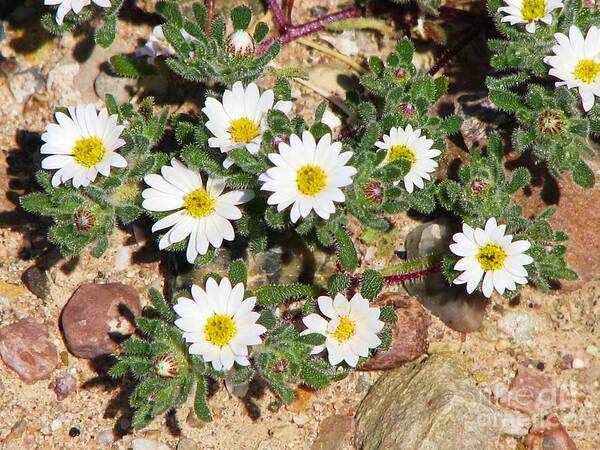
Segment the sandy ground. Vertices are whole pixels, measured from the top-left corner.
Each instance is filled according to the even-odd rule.
[[[149,22],[143,21],[121,27],[118,45],[109,51],[94,50],[86,60],[73,53],[74,48],[82,49],[83,36],[67,36],[44,44],[34,51],[22,53],[14,44],[23,30],[7,28],[7,37],[0,45],[4,58],[15,56],[21,71],[36,67],[43,78],[55,80],[53,84],[43,83],[24,105],[16,102],[8,89],[8,77],[0,74],[0,298],[0,324],[7,324],[26,316],[46,323],[61,356],[59,371],[68,371],[78,379],[78,391],[60,403],[52,390],[54,378],[28,386],[0,363],[0,438],[11,437],[4,441],[4,448],[43,449],[108,448],[97,441],[103,432],[128,428],[120,382],[111,381],[88,362],[68,354],[57,325],[60,311],[78,285],[86,281],[118,281],[133,285],[143,294],[150,286],[160,287],[163,282],[158,261],[132,264],[121,270],[115,269],[117,258],[141,251],[128,232],[119,231],[106,255],[97,260],[84,253],[73,268],[61,259],[49,269],[51,292],[46,301],[38,299],[23,286],[20,276],[45,250],[42,222],[17,210],[14,203],[17,196],[31,187],[32,164],[39,163],[37,136],[51,117],[53,107],[80,101],[98,101],[92,87],[100,64],[109,54],[132,50],[151,27]],[[543,365],[543,370],[563,392],[557,414],[580,449],[600,449],[600,358],[589,346],[599,347],[600,280],[595,280],[576,293],[543,295],[532,289],[524,289],[518,304],[510,306],[498,298],[491,307],[481,332],[465,335],[452,331],[434,318],[430,331],[430,351],[450,350],[464,353],[471,362],[471,371],[484,392],[490,393],[496,383],[509,383],[518,364]],[[318,393],[301,392],[300,399],[290,406],[280,408],[270,392],[258,392],[252,402],[243,402],[223,387],[209,400],[217,420],[202,426],[189,416],[190,406],[186,405],[168,419],[159,418],[146,429],[114,439],[113,448],[128,449],[135,438],[143,437],[161,441],[174,448],[182,437],[193,439],[201,449],[309,449],[322,419],[334,414],[353,415],[360,401],[379,373],[358,372],[341,382]],[[342,63],[294,42],[286,47],[277,62],[282,65],[293,61],[309,67],[329,68],[324,72],[349,71]],[[498,321],[513,311],[532,313],[543,325],[529,340],[513,340],[498,330]],[[311,89],[295,83],[296,109],[308,117],[322,98]],[[366,31],[357,38],[367,53],[384,53],[394,39]],[[297,3],[297,21],[309,19],[311,7],[316,4],[334,10],[337,2],[310,0]],[[418,222],[402,215],[397,221],[401,226],[396,239],[397,248],[402,248],[405,233]],[[558,366],[566,353],[584,361],[586,368],[561,370]],[[521,445],[515,437],[505,436],[495,449],[517,449]],[[370,262],[376,266],[384,264],[391,256],[385,255]],[[68,435],[73,426],[82,432],[74,438]],[[172,106],[184,110],[195,106],[183,103]],[[58,64],[63,72],[52,74]]]

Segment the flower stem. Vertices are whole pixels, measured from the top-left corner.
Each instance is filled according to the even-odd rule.
[[[275,22],[280,33],[285,33],[285,32],[291,24],[287,18],[284,15],[278,0],[267,0],[267,4],[273,15]]]
[[[289,24],[292,24],[292,13],[294,4],[294,0],[287,0],[287,20]]]
[[[288,23],[283,14],[277,0],[268,0],[268,4],[272,9],[275,21],[280,33],[278,37],[273,37],[264,41],[258,46],[257,53],[262,54],[274,44],[278,38],[282,45],[299,38],[325,29],[330,23],[355,17],[359,17],[363,15],[363,8],[356,6],[347,8],[340,11],[322,16],[312,21],[299,25],[295,26]],[[283,28],[280,25],[280,19],[285,24]]]
[[[212,23],[214,17],[215,11],[215,0],[206,0],[207,16],[206,24],[205,29],[206,34],[209,35],[211,31]]]
[[[398,284],[403,283],[409,281],[414,281],[422,279],[434,274],[442,272],[442,267],[438,265],[439,266],[435,266],[423,269],[405,273],[385,276],[383,279],[385,284]]]

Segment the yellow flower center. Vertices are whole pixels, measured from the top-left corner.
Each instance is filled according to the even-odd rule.
[[[220,347],[224,346],[230,343],[230,342],[236,334],[237,329],[231,317],[217,314],[209,318],[204,328],[204,333],[206,341]]]
[[[356,330],[356,326],[355,322],[348,318],[344,316],[345,317],[340,317],[340,321],[336,329],[333,333],[333,336],[340,342],[344,342],[351,338],[355,334]]]
[[[575,78],[587,84],[590,84],[594,82],[600,73],[600,63],[590,59],[582,59],[576,66],[574,70],[574,74]]]
[[[78,164],[87,168],[93,167],[97,164],[102,161],[106,153],[106,149],[101,139],[97,137],[89,137],[77,140],[72,151],[74,158]]]
[[[411,166],[416,160],[416,156],[414,152],[410,148],[405,145],[397,145],[391,147],[388,152],[388,156],[387,157],[389,162],[392,162],[402,158],[410,162]]]
[[[229,132],[234,143],[249,143],[255,138],[259,135],[259,129],[257,125],[253,121],[245,117],[233,120],[232,120],[228,129]]]
[[[546,0],[523,0],[521,12],[522,12],[523,19],[527,22],[532,22],[532,21],[540,19],[545,16],[546,4]]]
[[[502,267],[503,263],[507,256],[507,255],[504,249],[498,245],[493,243],[489,243],[484,246],[480,248],[476,256],[476,258],[480,265],[483,270],[488,271],[493,271],[498,270]]]
[[[309,164],[298,169],[296,176],[296,182],[298,190],[303,194],[310,196],[314,196],[323,190],[327,184],[327,176],[321,167]]]
[[[184,208],[189,215],[195,218],[201,218],[209,215],[215,210],[216,199],[209,194],[204,188],[198,188],[198,189],[189,194],[184,197]]]

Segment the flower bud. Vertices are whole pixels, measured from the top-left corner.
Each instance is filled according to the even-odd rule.
[[[251,35],[247,32],[243,30],[237,30],[230,34],[227,40],[227,49],[230,54],[237,56],[247,56],[254,53],[255,47],[254,41]]]
[[[75,212],[73,218],[74,224],[78,231],[87,231],[91,229],[95,224],[95,218],[93,214],[87,209],[83,208]]]

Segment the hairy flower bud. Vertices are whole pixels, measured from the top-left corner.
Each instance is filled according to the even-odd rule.
[[[365,196],[371,201],[376,204],[382,203],[384,194],[384,189],[381,183],[377,181],[373,181],[365,186],[364,189]]]
[[[254,53],[255,47],[254,41],[251,35],[247,32],[243,30],[237,30],[231,33],[227,39],[227,49],[229,53],[238,56],[247,56]]]
[[[538,127],[542,133],[552,135],[562,131],[564,127],[564,123],[562,115],[560,113],[553,111],[544,111],[538,118]]]
[[[156,361],[155,365],[156,371],[158,375],[164,378],[173,378],[177,375],[178,371],[178,364],[175,358],[168,354],[162,354]]]
[[[473,181],[471,185],[471,189],[473,192],[478,194],[484,191],[487,186],[487,184],[484,180],[478,179],[477,179]]]
[[[95,224],[95,216],[87,209],[83,208],[75,212],[73,218],[75,227],[80,231],[87,231],[91,229]]]
[[[416,114],[416,106],[410,103],[406,103],[408,104],[404,104],[400,105],[400,112],[405,116],[412,116]]]

